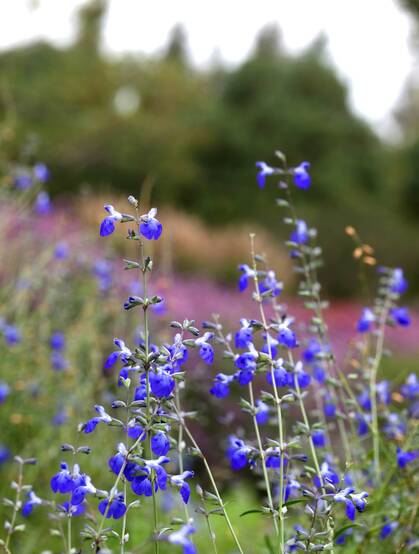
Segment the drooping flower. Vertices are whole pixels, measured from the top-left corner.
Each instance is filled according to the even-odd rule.
[[[291,233],[290,238],[291,241],[296,243],[300,245],[307,243],[309,239],[309,236],[307,224],[302,220],[296,220],[296,226],[295,230]]]
[[[229,436],[229,446],[227,450],[227,457],[229,458],[231,467],[234,470],[239,470],[244,468],[248,463],[248,456],[252,451],[251,447],[247,446],[244,441],[234,436]]]
[[[390,313],[393,318],[398,325],[403,326],[409,326],[411,322],[410,316],[407,308],[403,307],[398,307],[390,310]]]
[[[294,323],[294,319],[286,316],[278,326],[278,342],[288,348],[295,348],[297,345],[297,340],[295,332],[289,327]]]
[[[186,505],[188,503],[190,495],[190,487],[186,480],[194,476],[194,471],[185,471],[179,475],[174,475],[170,476],[170,483],[178,488],[183,501]]]
[[[394,269],[391,277],[391,281],[390,290],[395,293],[399,294],[403,294],[407,290],[408,286],[408,282],[405,278],[403,272],[401,268]]]
[[[195,345],[199,346],[199,354],[202,360],[208,364],[212,364],[214,359],[214,350],[212,346],[208,341],[213,338],[214,334],[210,332],[206,332],[203,336],[196,339],[195,341]]]
[[[40,191],[37,196],[35,202],[35,206],[36,212],[40,215],[46,215],[52,212],[52,205],[51,200],[49,194],[45,191]]]
[[[354,488],[349,487],[340,491],[334,495],[334,501],[345,504],[345,509],[347,517],[353,522],[355,518],[356,511],[363,512],[366,506],[366,502],[365,498],[368,497],[368,493],[364,491],[358,494],[354,494]]]
[[[266,183],[266,176],[271,175],[275,173],[275,169],[269,166],[269,165],[262,161],[258,161],[257,163],[256,161],[256,166],[259,170],[257,174],[257,181],[260,188],[264,188],[264,187]]]
[[[399,524],[397,521],[389,522],[387,521],[383,526],[380,531],[380,539],[383,540],[385,539],[393,533],[397,528]]]
[[[104,365],[104,369],[107,369],[113,366],[119,358],[124,364],[127,364],[132,354],[131,350],[127,347],[122,339],[114,338],[114,344],[120,349],[111,353],[108,357]]]
[[[50,172],[48,168],[44,163],[39,162],[35,164],[33,168],[33,172],[35,177],[39,182],[43,183],[47,182],[50,176]]]
[[[157,213],[157,208],[153,208],[146,214],[141,216],[140,232],[146,239],[151,240],[157,240],[162,233],[162,224],[154,217]]]
[[[310,163],[304,160],[298,167],[294,168],[293,173],[293,179],[295,186],[301,189],[305,190],[309,188],[311,183],[311,177],[307,170],[310,168]]]
[[[104,237],[112,234],[115,230],[115,222],[119,222],[123,220],[123,216],[119,211],[115,210],[113,206],[109,204],[104,204],[104,208],[110,215],[105,218],[102,222],[100,226],[100,236]]]
[[[289,374],[283,365],[283,359],[279,359],[274,362],[274,366],[272,371],[268,371],[266,375],[266,379],[269,384],[273,386],[272,372],[273,373],[273,377],[275,381],[275,385],[278,387],[283,387],[288,385],[289,381]]]
[[[125,514],[126,510],[126,506],[124,502],[124,493],[116,493],[110,502],[107,498],[101,501],[98,506],[99,512],[108,519],[112,518],[115,519],[120,519]]]
[[[179,545],[183,547],[183,554],[196,554],[196,550],[195,546],[189,538],[187,537],[195,532],[195,528],[189,523],[182,527],[177,531],[173,532],[166,537],[167,541],[172,544]]]
[[[253,342],[253,330],[251,326],[250,327],[250,322],[246,319],[240,319],[241,328],[235,333],[235,348],[247,348],[248,343]]]
[[[169,452],[170,448],[170,442],[166,434],[162,431],[159,431],[153,435],[151,439],[151,448],[153,452],[156,456],[165,456]]]
[[[255,276],[255,271],[252,269],[246,264],[239,265],[239,269],[243,274],[240,276],[238,284],[239,289],[241,292],[245,290],[247,288],[249,279],[253,279]]]
[[[223,398],[229,395],[230,391],[230,384],[234,379],[234,375],[230,376],[223,373],[220,373],[215,376],[214,383],[210,391],[211,394],[218,398]]]
[[[326,446],[326,439],[325,434],[323,430],[318,429],[318,430],[313,431],[311,435],[313,443],[316,447],[320,447],[321,448]]]
[[[84,424],[82,426],[82,431],[86,434],[93,432],[98,424],[101,422],[108,424],[113,420],[106,412],[103,406],[97,404],[95,407],[96,412],[100,415],[89,420]]]
[[[271,296],[275,297],[280,295],[283,289],[283,283],[277,280],[276,275],[274,271],[270,270],[266,274],[263,279],[259,283],[259,290],[261,294],[265,294],[269,293]]]
[[[151,474],[154,473],[155,477],[155,492],[159,489],[166,490],[167,484],[167,473],[162,464],[170,463],[170,459],[164,456],[160,456],[157,460],[144,460],[144,465],[139,466],[139,470],[144,474],[140,475],[136,475],[131,482],[131,486],[134,493],[140,496],[152,496],[152,485]]]
[[[163,368],[159,368],[156,372],[151,371],[149,377],[151,390],[154,396],[161,398],[170,396],[175,386],[175,381],[168,371]]]
[[[406,465],[411,463],[416,460],[419,456],[419,450],[415,451],[403,451],[399,446],[397,449],[397,462],[399,467],[402,468],[406,467]]]
[[[256,402],[256,419],[259,425],[263,425],[267,423],[269,419],[269,414],[270,412],[269,405],[264,402],[260,399],[259,398]]]

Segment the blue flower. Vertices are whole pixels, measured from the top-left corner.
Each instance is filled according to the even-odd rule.
[[[278,281],[274,271],[269,270],[263,280],[259,284],[259,290],[261,294],[267,293],[269,292],[271,296],[275,297],[280,295],[283,289],[283,283]]]
[[[266,180],[266,176],[271,175],[275,173],[275,169],[266,164],[266,163],[262,161],[258,161],[257,163],[256,161],[256,166],[259,170],[257,174],[257,182],[260,188],[264,188]]]
[[[170,476],[170,483],[174,486],[178,487],[181,496],[184,503],[187,504],[189,500],[190,494],[190,487],[186,480],[194,476],[194,471],[184,471],[183,474]]]
[[[364,491],[358,494],[354,494],[354,488],[348,487],[339,492],[333,497],[336,502],[344,503],[346,507],[346,514],[348,518],[354,522],[356,510],[360,512],[364,511],[366,506],[366,502],[365,498],[368,497],[368,493]]]
[[[154,217],[157,213],[157,208],[153,208],[145,215],[141,216],[140,232],[146,239],[151,240],[157,240],[160,236],[162,232],[162,224]]]
[[[124,341],[115,337],[114,344],[120,349],[111,353],[108,357],[104,365],[104,369],[107,369],[114,365],[119,358],[125,364],[127,364],[132,354],[131,350],[126,346]]]
[[[170,463],[170,459],[164,456],[160,456],[157,460],[145,460],[143,466],[139,466],[139,470],[143,471],[143,475],[138,475],[133,478],[131,485],[133,492],[138,495],[152,496],[152,487],[151,474],[154,473],[155,477],[155,492],[159,489],[166,490],[167,486],[167,473],[162,464]]]
[[[10,450],[4,445],[0,443],[0,465],[4,464],[6,462],[10,459],[11,455]]]
[[[326,417],[329,417],[334,418],[336,414],[336,406],[333,402],[332,398],[328,393],[325,397],[324,402],[324,408],[323,410]]]
[[[397,449],[397,462],[399,467],[402,468],[406,467],[407,464],[411,463],[416,460],[419,456],[419,450],[415,451],[403,451],[399,446]]]
[[[82,474],[80,477],[80,483],[74,488],[72,492],[71,503],[73,505],[79,505],[83,503],[85,499],[87,494],[96,494],[96,488],[92,485],[91,479],[88,475]]]
[[[103,406],[97,404],[95,407],[96,412],[100,415],[89,420],[84,424],[82,426],[82,430],[86,435],[94,431],[97,425],[101,422],[108,424],[113,420],[106,412]]]
[[[408,282],[404,277],[403,271],[400,267],[393,270],[391,278],[390,290],[395,293],[399,294],[403,294],[407,290],[408,286]]]
[[[256,413],[256,419],[259,425],[263,425],[267,423],[269,419],[269,413],[270,411],[269,406],[260,399],[258,399],[256,403],[257,412]]]
[[[112,499],[109,504],[109,499],[105,499],[100,502],[98,506],[100,513],[108,519],[112,518],[115,519],[120,519],[125,514],[126,510],[126,506],[124,500],[124,493],[117,493]]]
[[[227,450],[227,456],[230,460],[231,468],[234,470],[239,470],[243,468],[247,465],[248,461],[248,456],[252,451],[251,447],[246,446],[243,441],[234,436],[229,436],[229,446]]]
[[[377,396],[379,401],[383,404],[389,405],[391,402],[391,394],[390,385],[389,381],[385,380],[386,381],[379,382],[376,386]]]
[[[59,241],[55,246],[54,253],[54,257],[56,260],[60,260],[65,259],[68,257],[69,253],[69,247],[67,243],[63,241]]]
[[[294,183],[298,188],[306,190],[310,187],[311,182],[311,178],[308,170],[310,166],[309,162],[306,161],[301,163],[298,167],[294,168],[293,173],[293,179]]]
[[[169,452],[170,448],[170,442],[167,436],[162,430],[152,436],[151,441],[151,448],[153,452],[156,456],[165,456]]]
[[[67,463],[63,462],[60,465],[60,470],[57,474],[53,476],[50,482],[51,488],[55,494],[56,493],[59,492],[63,494],[71,492],[74,488],[75,484],[73,476],[71,472],[69,471]]]
[[[214,350],[212,346],[207,342],[213,338],[214,334],[210,332],[206,332],[203,336],[196,339],[194,344],[200,347],[199,352],[200,358],[208,364],[212,364],[214,359]]]
[[[44,183],[49,179],[50,175],[49,169],[47,167],[44,163],[39,162],[34,165],[33,172],[35,177],[39,182]]]
[[[56,371],[62,371],[66,369],[68,367],[69,363],[67,359],[65,359],[61,352],[57,351],[52,351],[50,358],[52,368]]]
[[[98,287],[101,292],[108,291],[112,284],[112,265],[106,260],[99,260],[95,262],[92,271],[93,274],[96,278],[98,283]]]
[[[266,451],[266,468],[277,469],[281,468],[281,464],[282,458],[284,461],[284,468],[287,466],[288,462],[287,458],[282,456],[279,447],[269,448]]]
[[[369,332],[371,329],[372,324],[374,323],[376,319],[374,314],[371,309],[365,307],[362,311],[360,319],[358,320],[357,327],[357,331],[361,333]]]
[[[306,349],[303,352],[303,356],[304,360],[308,363],[312,363],[316,361],[317,357],[323,352],[323,349],[321,345],[318,341],[314,339],[310,339]]]
[[[240,330],[236,332],[235,337],[235,348],[247,348],[247,343],[253,342],[253,330],[251,326],[249,321],[245,319],[241,319],[240,322],[241,326]]]
[[[275,361],[273,372],[274,377],[275,381],[275,385],[278,387],[283,387],[288,385],[289,381],[289,374],[283,365],[283,359],[278,359],[280,360]],[[266,375],[266,379],[269,384],[273,387],[272,371],[268,371]]]
[[[327,462],[323,462],[320,469],[321,476],[324,483],[327,484],[337,485],[340,481],[339,476]],[[318,475],[314,475],[313,481],[317,488],[321,488],[322,484]]]
[[[61,332],[55,332],[51,335],[50,340],[50,347],[54,350],[60,351],[64,350],[65,346],[65,337],[63,333]]]
[[[30,175],[26,173],[19,173],[14,179],[14,184],[17,189],[22,190],[26,190],[32,187],[33,183],[32,179]]]
[[[255,275],[255,271],[252,269],[246,264],[243,264],[239,266],[239,270],[244,274],[240,276],[238,284],[239,289],[241,292],[245,290],[247,288],[249,279],[254,279]]]
[[[311,376],[303,370],[303,365],[301,361],[300,361],[296,364],[295,369],[295,377],[297,378],[299,387],[301,388],[305,388],[309,386],[311,382]]]
[[[72,502],[67,501],[63,503],[58,505],[58,508],[64,512],[72,517],[76,517],[81,515],[85,513],[86,507],[86,503],[84,502],[75,506],[70,503]]]
[[[7,398],[8,397],[10,392],[10,388],[7,383],[3,382],[0,382],[0,404],[4,402]]]
[[[282,322],[278,327],[279,334],[278,335],[278,342],[288,348],[295,348],[297,345],[297,341],[296,336],[294,332],[289,326],[294,322],[293,318],[285,318]]]
[[[358,435],[361,436],[365,436],[369,431],[369,427],[368,423],[369,423],[371,419],[371,415],[369,414],[364,414],[356,413],[356,418],[358,422]]]
[[[325,434],[323,430],[314,430],[311,435],[313,443],[316,447],[325,447],[326,445],[326,439]]]
[[[102,222],[100,226],[100,236],[104,237],[112,234],[115,230],[115,222],[119,222],[122,221],[123,217],[121,213],[115,210],[113,206],[109,204],[105,204],[104,208],[110,215],[105,218]]]
[[[300,245],[307,243],[309,239],[309,236],[307,224],[302,220],[296,220],[296,229],[291,233],[290,238],[291,241]]]
[[[22,509],[22,514],[24,517],[28,517],[32,512],[34,506],[42,504],[42,500],[35,494],[33,490],[32,490],[27,493],[28,500],[23,504]]]
[[[279,343],[279,341],[278,341],[269,334],[264,334],[263,337],[265,342],[264,343],[260,351],[268,355],[272,359],[276,358],[277,354],[277,347]],[[269,339],[269,343],[268,345],[268,341]]]
[[[153,395],[159,398],[169,397],[173,390],[175,386],[175,381],[168,371],[163,368],[159,368],[156,372],[150,371],[149,379],[150,381],[150,387]]]
[[[409,326],[411,322],[410,316],[407,308],[403,307],[397,307],[399,308],[394,308],[390,310],[390,313],[393,318],[398,325],[402,326]]]
[[[411,373],[407,378],[405,384],[401,388],[401,392],[404,397],[410,400],[415,400],[415,398],[419,396],[419,381],[418,377],[415,373]]]
[[[40,191],[37,196],[35,202],[35,206],[36,212],[40,215],[46,215],[52,212],[52,204],[49,195],[46,191]]]
[[[210,391],[211,394],[218,398],[223,398],[229,395],[231,382],[234,380],[234,376],[228,376],[224,373],[220,373],[215,376],[214,383]]]
[[[397,521],[392,521],[394,522],[386,522],[382,528],[381,527],[380,535],[380,539],[383,540],[385,539],[395,531],[399,525]]]
[[[21,342],[21,334],[17,327],[13,325],[9,324],[4,324],[0,329],[1,330],[6,341],[9,346],[13,346]]]
[[[182,546],[183,548],[183,554],[196,554],[196,550],[195,546],[188,538],[189,535],[195,532],[194,528],[191,524],[187,524],[182,527],[177,531],[170,533],[172,534],[167,535],[166,539],[169,543]]]

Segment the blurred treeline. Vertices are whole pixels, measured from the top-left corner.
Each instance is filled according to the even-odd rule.
[[[285,52],[278,29],[270,26],[261,32],[249,58],[233,70],[215,61],[209,69],[198,69],[189,62],[186,38],[181,28],[175,28],[164,51],[152,58],[132,55],[113,59],[101,54],[101,28],[106,9],[106,0],[97,0],[87,4],[79,13],[77,40],[64,50],[43,42],[0,53],[0,109],[2,154],[15,161],[31,154],[31,148],[21,148],[34,133],[37,141],[37,158],[46,162],[53,173],[50,189],[54,195],[107,189],[135,194],[145,180],[152,185],[153,205],[166,204],[196,214],[215,225],[242,220],[259,222],[284,235],[279,212],[274,205],[274,184],[264,193],[256,188],[254,161],[261,159],[273,163],[276,148],[286,152],[291,166],[308,159],[312,164],[313,188],[296,198],[301,216],[318,228],[328,268],[321,277],[330,294],[350,294],[354,288],[355,269],[351,257],[352,245],[342,231],[347,223],[356,226],[364,240],[376,247],[379,261],[404,267],[415,291],[419,292],[419,155],[419,98],[418,89],[411,83],[398,116],[403,139],[397,146],[385,145],[361,119],[350,112],[347,88],[327,59],[324,42],[321,38],[296,57]]]

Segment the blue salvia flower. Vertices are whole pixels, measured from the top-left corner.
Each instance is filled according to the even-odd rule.
[[[328,462],[323,462],[320,468],[321,475],[325,484],[329,483],[333,485],[336,485],[341,481],[338,475],[329,464]],[[319,477],[320,476],[316,475],[313,477],[313,481],[317,488],[321,488],[321,482]]]
[[[214,359],[214,350],[212,346],[209,342],[214,336],[214,333],[207,332],[201,337],[195,339],[195,345],[199,347],[199,354],[202,360],[208,364],[212,364]]]
[[[264,402],[260,399],[259,398],[256,402],[256,409],[257,407],[256,418],[258,424],[263,425],[267,423],[269,419],[270,410],[269,405]]]
[[[364,491],[358,494],[354,494],[354,488],[348,487],[334,495],[334,501],[345,504],[345,511],[348,518],[353,522],[355,518],[356,511],[363,512],[366,506],[366,502],[365,498],[368,497],[368,493]]]
[[[301,388],[305,388],[309,386],[311,382],[311,376],[307,373],[304,371],[302,362],[300,361],[296,363],[295,368],[295,377],[297,378],[299,387]],[[294,380],[293,379],[291,384],[295,385],[294,384]]]
[[[255,273],[256,272],[252,269],[246,264],[240,264],[239,269],[243,274],[240,276],[238,284],[239,289],[241,292],[245,290],[247,288],[249,279],[254,279]]]
[[[398,413],[390,413],[386,415],[386,422],[383,426],[383,431],[389,438],[394,439],[400,439],[405,434],[406,430],[406,425]]]
[[[277,338],[279,343],[289,348],[293,348],[297,347],[297,339],[294,331],[289,327],[294,323],[294,319],[290,317],[286,317],[278,326],[279,333]]]
[[[35,202],[35,208],[36,212],[40,215],[47,215],[52,212],[52,205],[49,194],[45,191],[40,191],[37,196]]]
[[[279,447],[271,447],[266,449],[265,453],[266,457],[266,467],[273,469],[280,469],[282,460],[283,460],[284,468],[287,467],[288,461],[287,457],[282,456]]]
[[[275,169],[269,166],[269,165],[262,161],[258,161],[257,163],[256,161],[256,166],[259,170],[257,174],[257,182],[260,188],[264,188],[266,183],[266,176],[271,175],[275,173]]]
[[[20,343],[22,338],[21,334],[19,330],[16,326],[6,323],[0,326],[0,330],[3,334],[6,341],[9,346],[14,346]]]
[[[51,354],[50,357],[51,364],[52,368],[56,371],[61,371],[65,370],[68,366],[69,364],[68,360],[64,357],[62,353],[54,350]]]
[[[70,249],[68,243],[67,243],[63,241],[59,241],[55,246],[54,253],[54,257],[56,260],[60,260],[67,259],[69,255]]]
[[[234,470],[239,470],[244,468],[248,463],[248,455],[252,452],[252,448],[246,445],[243,440],[239,439],[234,436],[229,436],[229,446],[227,450],[227,456],[230,461],[231,468]]]
[[[398,525],[399,525],[397,521],[392,521],[394,522],[386,522],[380,531],[380,539],[383,540],[387,538],[389,536],[397,529]]]
[[[364,414],[357,413],[356,418],[358,422],[358,434],[359,436],[363,436],[367,435],[369,431],[369,427],[368,423],[372,422],[371,421],[371,415],[369,414]]]
[[[415,400],[419,395],[419,380],[417,375],[411,372],[407,378],[405,384],[401,388],[401,392],[404,397],[410,400]]]
[[[57,331],[52,334],[50,338],[50,345],[51,349],[59,351],[61,351],[65,349],[66,342],[65,341],[65,337],[63,333]]]
[[[4,445],[0,443],[0,465],[4,464],[6,462],[10,459],[11,455],[10,450]]]
[[[157,208],[153,208],[146,214],[141,216],[140,232],[146,239],[151,240],[157,240],[162,233],[162,224],[154,217],[157,213]]]
[[[98,285],[99,290],[102,292],[109,290],[112,284],[112,266],[110,262],[106,260],[97,260],[94,265],[92,269],[92,274],[96,277]]]
[[[406,467],[406,465],[411,463],[416,460],[419,456],[419,450],[415,451],[403,451],[399,446],[397,449],[397,462],[399,467],[402,468]]]
[[[326,437],[324,431],[319,429],[312,432],[311,437],[312,435],[313,444],[317,447],[318,447],[322,448],[326,446]]]
[[[391,402],[391,394],[390,385],[389,381],[385,380],[386,381],[379,382],[376,386],[377,396],[379,401],[383,404],[389,405]]]
[[[152,496],[152,488],[151,473],[154,472],[155,476],[155,491],[159,490],[166,490],[167,486],[167,473],[162,464],[170,463],[170,459],[164,456],[160,456],[157,460],[144,460],[144,465],[138,467],[143,473],[143,475],[138,475],[133,478],[131,485],[133,492],[138,495]]]
[[[22,509],[22,516],[27,517],[32,513],[34,506],[42,504],[42,500],[37,496],[33,490],[32,490],[27,493],[28,500],[23,504]]]
[[[108,519],[112,518],[116,520],[122,518],[126,511],[126,506],[124,502],[124,493],[117,493],[112,499],[109,505],[109,499],[104,499],[99,503],[98,508],[99,512]]]
[[[31,176],[26,172],[22,172],[15,176],[14,181],[14,185],[17,189],[22,190],[26,190],[32,187],[33,183]]]
[[[334,418],[336,414],[336,406],[334,403],[330,394],[326,394],[324,398],[323,410],[326,417],[329,417]]]
[[[279,359],[274,362],[273,372],[275,381],[275,385],[278,387],[282,387],[287,386],[289,382],[289,378],[290,374],[285,368],[283,364],[284,363],[282,359]],[[272,374],[269,370],[266,375],[266,379],[269,384],[273,386]]]
[[[48,180],[50,176],[50,172],[48,168],[44,163],[39,162],[34,165],[33,170],[34,175],[35,179],[42,183],[46,183]]]
[[[109,204],[104,204],[104,208],[110,215],[105,218],[101,223],[100,228],[100,236],[104,237],[112,234],[115,230],[115,222],[121,222],[123,218],[122,214],[116,210],[115,210],[113,206]]]
[[[309,188],[311,184],[311,177],[307,170],[310,168],[310,162],[304,161],[297,167],[293,169],[293,181],[296,186],[301,189],[305,190]]]
[[[399,294],[403,294],[407,290],[408,286],[408,282],[405,278],[403,272],[401,268],[394,269],[392,274],[391,281],[390,290],[395,293]]]
[[[82,502],[81,504],[75,505],[68,501],[58,505],[59,509],[72,517],[76,517],[84,514],[86,509],[86,502]]]
[[[309,236],[307,224],[302,220],[296,220],[296,226],[295,230],[291,233],[290,238],[291,241],[300,245],[307,243],[309,239]]]
[[[63,462],[60,465],[60,471],[52,477],[50,484],[53,492],[56,493],[58,492],[63,494],[67,493],[72,492],[75,487],[79,482],[79,473],[77,469],[74,475],[70,472],[67,463]]]
[[[346,539],[353,534],[353,529],[352,527],[348,529],[347,529],[339,535],[335,542],[336,545],[341,546],[345,544],[346,543]]]
[[[10,392],[10,388],[8,384],[4,382],[0,382],[0,404],[4,402],[7,398],[8,397]]]
[[[170,442],[167,436],[162,430],[152,436],[151,441],[151,448],[153,452],[156,456],[165,456],[169,452],[170,448]]]
[[[283,283],[277,280],[276,275],[274,271],[270,270],[263,279],[259,283],[259,289],[260,293],[269,293],[275,297],[280,295],[283,289]]]
[[[79,505],[83,503],[85,499],[87,494],[96,494],[96,488],[92,485],[91,479],[88,475],[82,474],[80,477],[82,483],[76,486],[72,492],[71,503],[73,505]]]
[[[306,348],[303,352],[303,359],[308,363],[312,363],[316,361],[318,355],[320,355],[323,351],[323,349],[320,343],[315,339],[310,339],[310,340]]]
[[[251,342],[253,342],[253,330],[250,323],[247,319],[241,319],[240,322],[241,328],[236,332],[235,337],[235,347],[240,349],[247,348],[247,345]]]
[[[89,420],[84,424],[82,426],[82,431],[86,434],[93,432],[98,424],[102,422],[108,424],[112,421],[112,417],[107,414],[103,406],[97,404],[95,407],[96,412],[100,415]]]
[[[153,395],[159,398],[169,397],[173,390],[175,386],[175,381],[169,372],[162,368],[158,368],[155,372],[151,370],[149,378],[150,382],[150,387]],[[168,369],[170,369],[170,366],[164,366]]]
[[[108,357],[104,365],[104,368],[107,369],[111,367],[116,363],[119,358],[124,364],[128,363],[129,359],[132,355],[131,350],[127,347],[122,339],[114,338],[114,344],[120,349],[111,353]]]
[[[67,411],[63,408],[59,408],[55,413],[52,419],[52,424],[56,426],[60,426],[65,424],[67,421],[69,416],[68,415]]]
[[[244,386],[251,382],[254,376],[254,372],[257,366],[256,361],[258,357],[258,354],[252,342],[247,345],[248,351],[241,354],[235,359],[235,365],[239,370],[236,374],[236,378],[240,385]]]
[[[269,345],[268,342],[268,335],[264,333],[263,337],[264,341],[265,341],[261,349],[261,352],[266,353],[264,354],[270,355],[271,358],[275,358],[277,355],[277,346],[279,345],[279,341],[277,340],[269,334]]]
[[[215,376],[214,383],[210,391],[211,394],[218,398],[223,398],[229,395],[230,391],[230,385],[235,380],[235,375],[229,376],[223,373],[220,373]]]
[[[375,316],[371,309],[365,307],[362,311],[360,319],[358,320],[357,327],[357,331],[361,333],[369,332],[371,329],[372,325],[376,320]]]
[[[194,471],[185,471],[179,475],[174,475],[170,476],[169,480],[172,485],[177,487],[184,503],[187,504],[189,500],[190,494],[190,487],[186,480],[194,476]]]
[[[189,538],[187,537],[195,532],[195,528],[189,523],[186,525],[182,526],[179,530],[167,535],[166,540],[170,543],[176,545],[182,546],[183,550],[183,554],[196,554],[196,550],[195,546]]]
[[[403,307],[397,307],[391,309],[390,312],[391,315],[395,321],[395,322],[401,326],[409,326],[411,322],[410,316],[407,308]]]

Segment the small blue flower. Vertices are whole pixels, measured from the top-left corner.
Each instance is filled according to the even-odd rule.
[[[235,348],[247,348],[248,343],[253,342],[253,330],[251,326],[249,321],[245,319],[241,319],[240,322],[241,326],[240,330],[236,332],[235,337]]]
[[[322,478],[325,484],[331,483],[329,484],[337,485],[340,481],[339,476],[327,462],[323,462],[320,469]],[[313,481],[317,488],[321,488],[322,484],[318,475],[314,475]]]
[[[394,522],[386,522],[380,531],[380,539],[383,540],[387,538],[389,536],[397,529],[398,525],[399,525],[397,521],[392,521]]]
[[[398,325],[402,326],[409,326],[411,322],[410,316],[407,308],[403,307],[397,307],[399,308],[394,308],[390,310],[390,313],[393,318]]]
[[[407,378],[405,384],[401,388],[401,392],[404,397],[410,400],[415,400],[419,395],[419,381],[418,377],[415,373],[411,373]]]
[[[155,492],[159,489],[166,490],[167,486],[167,473],[162,464],[170,463],[170,459],[164,456],[160,456],[157,460],[145,460],[143,466],[139,466],[139,468],[143,473],[143,475],[138,475],[134,477],[131,483],[131,486],[134,493],[140,496],[152,496],[152,492],[151,473],[154,472],[155,478]]]
[[[324,402],[324,406],[323,410],[326,417],[329,417],[334,418],[336,414],[336,406],[333,402],[332,398],[328,393],[325,397]]]
[[[276,276],[274,271],[269,270],[263,280],[259,284],[259,290],[261,294],[268,293],[272,296],[276,297],[280,295],[283,289],[283,283],[277,280]]]
[[[278,342],[282,345],[286,346],[286,347],[291,349],[297,347],[297,339],[294,330],[290,329],[290,325],[294,322],[293,318],[285,318],[282,322],[278,327],[279,334],[278,335]]]
[[[33,183],[31,176],[27,173],[20,173],[15,177],[14,182],[15,187],[20,190],[26,190],[32,187]]]
[[[398,294],[402,294],[406,291],[408,287],[408,283],[404,276],[402,268],[396,268],[393,272],[391,279],[391,283],[390,288],[391,291]]]
[[[294,183],[298,188],[306,190],[310,187],[311,183],[311,177],[307,170],[310,168],[310,163],[304,160],[298,167],[294,168],[293,173],[293,179]]]
[[[208,341],[213,338],[214,334],[210,332],[206,332],[203,336],[196,339],[194,344],[200,347],[199,352],[200,358],[208,364],[212,364],[214,359],[214,349]]]
[[[146,239],[151,240],[157,240],[162,233],[162,224],[154,217],[157,213],[157,208],[153,208],[145,215],[141,216],[140,232]]]
[[[231,468],[236,471],[244,468],[248,463],[248,456],[252,451],[251,447],[246,446],[243,441],[234,436],[229,436],[229,446],[227,450],[227,456],[230,460]]]
[[[174,486],[178,487],[181,496],[184,503],[187,504],[189,500],[190,494],[190,487],[186,480],[194,476],[194,471],[184,471],[183,474],[170,476],[170,483]]]
[[[368,423],[369,423],[371,419],[371,415],[369,414],[364,414],[356,413],[356,418],[358,422],[358,434],[359,436],[363,436],[367,435],[369,431],[369,427]]]
[[[62,241],[59,241],[55,246],[54,253],[54,257],[56,260],[60,260],[68,258],[69,252],[70,251],[69,246],[66,242]]]
[[[307,224],[302,220],[296,220],[296,229],[291,233],[290,238],[291,241],[300,245],[307,243],[309,239],[309,236]]]
[[[8,384],[4,382],[0,382],[0,404],[4,402],[7,398],[8,397],[10,392],[10,388]]]
[[[89,494],[96,494],[96,489],[91,482],[91,478],[87,475],[84,474],[80,476],[80,483],[74,488],[72,492],[71,503],[73,505],[79,505],[83,503],[88,493]]]
[[[391,395],[390,382],[386,380],[379,382],[376,386],[377,396],[380,403],[388,405],[391,403]]]
[[[323,430],[316,430],[311,433],[313,443],[316,447],[320,447],[321,448],[326,446],[326,439],[325,434]]]
[[[261,399],[258,399],[256,403],[257,412],[256,413],[256,419],[259,425],[263,425],[267,423],[269,419],[270,408],[269,408],[268,404],[264,403]]]
[[[40,215],[46,215],[52,212],[52,204],[49,195],[46,191],[40,191],[37,196],[35,202],[35,206],[36,212]]]
[[[11,455],[10,450],[4,445],[0,443],[0,465],[4,464],[6,462],[10,459]]]
[[[98,283],[98,287],[101,292],[105,292],[105,291],[109,290],[112,284],[112,266],[109,261],[105,260],[97,260],[94,265],[92,269],[93,274],[96,278]]]
[[[65,359],[61,352],[55,350],[51,352],[50,359],[52,368],[56,371],[62,371],[66,369],[68,367],[69,363],[67,359]]]
[[[57,331],[52,334],[50,338],[50,345],[51,349],[59,351],[61,351],[65,349],[65,337],[63,333]]]
[[[115,337],[114,344],[120,349],[111,353],[108,357],[104,365],[104,369],[107,369],[113,366],[119,358],[123,362],[121,363],[127,364],[132,354],[131,350],[126,346],[124,341]]]
[[[100,236],[104,237],[112,234],[115,230],[115,222],[119,222],[122,221],[123,217],[121,213],[115,210],[113,206],[109,204],[105,204],[104,208],[110,215],[105,218],[102,222],[100,226]]]
[[[194,527],[189,523],[182,527],[177,531],[170,533],[172,534],[167,535],[166,539],[169,543],[181,546],[183,547],[183,554],[196,554],[196,549],[194,544],[188,538],[189,535],[194,533],[195,531]]]
[[[339,503],[345,503],[345,509],[347,517],[352,521],[354,521],[356,512],[354,503],[352,501],[349,495],[354,492],[354,488],[348,487],[334,495],[334,500]]]
[[[258,161],[257,163],[256,161],[256,166],[259,170],[257,174],[257,182],[260,188],[264,188],[264,187],[266,183],[266,176],[270,175],[275,174],[275,169],[271,167],[264,162],[262,161]]]
[[[153,452],[156,456],[165,456],[169,452],[170,448],[170,442],[167,436],[162,430],[152,436],[151,441],[151,448]]]
[[[316,361],[317,358],[323,351],[322,345],[316,340],[311,338],[306,348],[303,352],[303,356],[304,360],[308,363],[312,363]]]
[[[249,279],[253,279],[255,276],[255,271],[252,269],[246,264],[243,264],[239,266],[239,270],[244,274],[240,276],[238,284],[239,289],[241,292],[245,290],[247,288]]]
[[[33,490],[32,490],[27,493],[28,500],[23,504],[22,509],[22,516],[27,517],[32,513],[34,506],[42,504],[42,500],[35,494]]]
[[[374,314],[371,309],[367,308],[363,308],[361,316],[359,320],[358,319],[357,327],[357,331],[361,333],[369,332],[371,329],[372,325],[375,321],[376,319]]]
[[[97,425],[101,422],[108,424],[113,420],[106,412],[103,406],[97,404],[95,407],[96,412],[100,415],[89,420],[84,424],[82,426],[82,430],[86,435],[94,431]]]
[[[35,177],[39,182],[43,183],[47,182],[50,176],[50,174],[49,170],[45,164],[40,162],[39,162],[34,165],[33,172]]]
[[[150,370],[150,375],[149,377],[151,390],[154,396],[159,397],[157,398],[169,397],[173,390],[175,386],[175,381],[168,371],[163,368],[159,368],[156,372]]]
[[[415,451],[403,451],[399,446],[397,449],[397,462],[399,467],[402,468],[406,467],[406,465],[411,463],[416,460],[419,456],[419,450]]]
[[[288,385],[289,381],[289,374],[283,365],[283,361],[284,360],[280,359],[275,361],[273,371],[275,382],[276,387],[283,387]],[[266,375],[266,379],[269,384],[273,387],[272,371],[268,371]]]
[[[210,391],[211,394],[218,398],[223,398],[229,395],[230,391],[230,383],[234,380],[234,376],[229,376],[223,373],[220,373],[215,376],[214,383]]]
[[[269,448],[266,451],[266,467],[272,469],[279,469],[281,466],[281,462],[283,458],[284,468],[287,467],[288,461],[286,457],[281,456],[281,453],[279,447]]]
[[[6,325],[2,326],[0,330],[1,330],[6,341],[9,346],[14,346],[19,343],[21,342],[21,334],[17,327],[13,325],[9,324],[4,324]]]
[[[75,485],[73,476],[71,472],[69,471],[67,463],[63,462],[60,465],[60,470],[57,474],[53,476],[50,482],[51,488],[54,493],[59,492],[63,494],[73,491]]]
[[[117,493],[112,499],[109,504],[109,499],[105,499],[100,502],[98,506],[99,512],[108,519],[112,518],[115,519],[120,519],[125,514],[126,510],[126,506],[124,502],[124,493]]]

